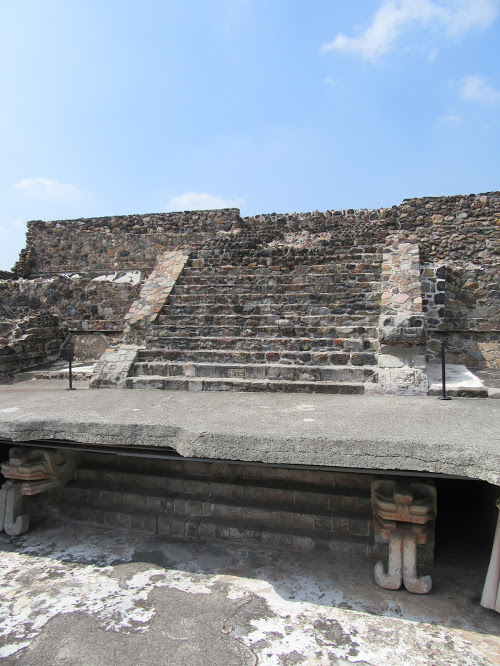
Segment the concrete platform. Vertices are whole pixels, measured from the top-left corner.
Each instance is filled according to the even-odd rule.
[[[57,380],[34,380],[0,387],[0,438],[11,441],[67,440],[78,444],[111,447],[135,447],[162,452],[172,449],[186,457],[296,465],[313,465],[356,470],[417,472],[478,479],[500,486],[500,403],[496,400],[474,400],[459,398],[444,402],[434,397],[398,397],[301,394],[198,393],[161,391],[88,390],[86,382],[76,383],[77,391],[66,391],[67,382]]]

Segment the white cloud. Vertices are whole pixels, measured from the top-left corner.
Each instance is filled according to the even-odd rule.
[[[363,58],[372,60],[389,51],[405,26],[417,23],[425,28],[444,33],[448,37],[458,36],[472,29],[485,29],[493,22],[498,13],[498,0],[385,0],[376,13],[370,26],[358,37],[349,37],[339,33],[334,40],[323,45],[322,51],[337,50],[358,54]]]
[[[13,185],[14,189],[18,190],[30,196],[51,201],[59,201],[71,199],[81,193],[75,185],[67,183],[62,183],[56,179],[51,179],[40,177],[34,177],[32,178],[25,178],[21,180]]]
[[[464,99],[486,105],[495,105],[500,104],[500,91],[493,87],[483,76],[477,74],[463,77],[461,80],[461,94]]]
[[[439,122],[443,125],[449,126],[451,127],[455,127],[461,124],[462,120],[460,116],[456,114],[451,113],[449,114],[445,114],[439,117]]]
[[[190,192],[172,197],[165,208],[170,211],[205,210],[227,208],[238,208],[245,203],[245,199],[239,198],[231,200],[205,193]]]
[[[337,85],[338,81],[334,78],[330,76],[327,76],[324,81],[325,84],[329,86],[333,86]]]

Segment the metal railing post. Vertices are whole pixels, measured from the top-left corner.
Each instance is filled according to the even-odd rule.
[[[69,386],[70,387],[65,390],[75,390],[77,389],[72,386],[72,364],[73,358],[74,344],[70,343],[66,349],[68,355],[69,371]]]
[[[445,356],[446,340],[444,336],[441,342],[441,358],[442,380],[442,395],[438,398],[441,400],[452,400],[446,393],[446,367]]]

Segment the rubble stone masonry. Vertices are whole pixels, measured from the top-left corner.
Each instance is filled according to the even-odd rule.
[[[426,359],[436,358],[442,332],[448,333],[449,361],[463,363],[471,367],[500,367],[500,192],[475,195],[408,199],[388,209],[258,215],[241,219],[238,209],[122,216],[50,222],[36,221],[28,223],[27,244],[12,272],[0,274],[0,323],[5,341],[16,326],[18,338],[20,321],[42,312],[56,316],[61,326],[76,331],[121,331],[132,303],[138,302],[140,291],[164,252],[177,252],[189,255],[193,267],[199,266],[207,274],[219,269],[268,277],[270,289],[279,283],[280,275],[293,271],[298,276],[313,267],[315,272],[338,270],[339,289],[348,307],[350,289],[374,289],[375,280],[384,280],[383,267],[392,244],[407,244],[410,280],[399,274],[400,284],[382,284],[379,292],[374,291],[370,298],[381,303],[381,315],[397,304],[422,313],[426,320]],[[369,263],[373,276],[372,286],[359,282]],[[414,274],[416,253],[419,275]]]

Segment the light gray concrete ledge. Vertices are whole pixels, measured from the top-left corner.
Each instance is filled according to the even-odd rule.
[[[77,383],[78,391],[65,391],[65,381],[49,380],[34,380],[0,387],[0,437],[14,441],[59,440],[110,447],[123,446],[148,447],[157,449],[174,448],[181,456],[271,463],[326,466],[367,470],[396,470],[461,476],[500,485],[500,401],[461,398],[445,401],[432,397],[360,396],[307,394],[157,391],[125,390],[87,390],[85,382]]]

